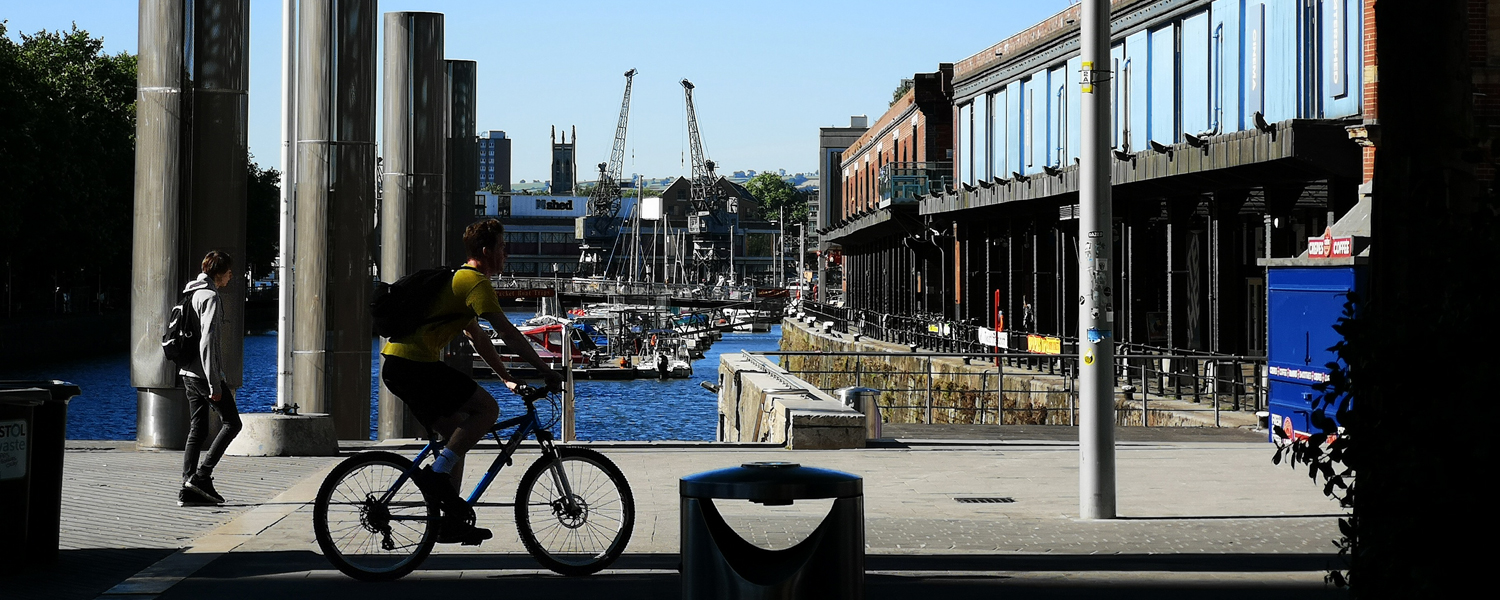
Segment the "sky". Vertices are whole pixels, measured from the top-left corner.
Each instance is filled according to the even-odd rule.
[[[810,172],[816,169],[818,127],[847,126],[851,115],[880,116],[902,78],[935,70],[940,62],[957,62],[1068,7],[1075,0],[908,0],[724,2],[719,0],[631,2],[452,0],[387,0],[380,3],[380,12],[412,10],[445,13],[445,57],[478,61],[479,130],[504,130],[512,140],[513,181],[548,179],[550,168],[549,131],[577,128],[579,179],[590,179],[611,150],[627,69],[636,68],[623,173],[659,177],[691,174],[682,79],[691,79],[703,146],[722,174],[740,170]],[[251,154],[262,167],[280,167],[281,0],[251,0],[249,142]],[[137,52],[137,0],[0,0],[0,20],[7,21],[8,36],[76,26],[104,40],[106,52]]]

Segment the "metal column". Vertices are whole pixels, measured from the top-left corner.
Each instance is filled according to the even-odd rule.
[[[234,276],[220,292],[222,365],[231,388],[237,389],[242,385],[246,255],[246,182],[247,178],[248,64],[249,0],[195,0],[193,7],[192,73],[193,79],[191,136],[193,152],[190,189],[183,217],[187,225],[183,246],[186,250],[180,270],[181,281],[193,280],[201,271],[201,260],[210,250],[223,250],[234,259]]]
[[[375,30],[378,6],[375,0],[301,0],[299,34],[297,227],[295,244],[297,301],[293,335],[293,400],[306,412],[331,413],[339,439],[368,439],[370,435],[370,399],[371,325],[369,310],[376,159],[375,134]]]
[[[384,14],[384,68],[381,194],[379,225],[380,239],[380,279],[390,284],[410,273],[440,265],[444,261],[445,211],[445,156],[448,132],[447,73],[443,58],[444,38],[444,17],[438,12],[394,12]],[[424,429],[401,401],[379,383],[379,439],[418,437]]]
[[[138,389],[137,441],[142,447],[181,448],[186,441],[187,405],[175,381],[175,366],[166,360],[159,345],[170,310],[180,291],[181,254],[179,250],[180,218],[183,188],[182,157],[190,148],[181,137],[187,105],[184,96],[184,0],[142,0],[140,4],[135,174],[131,314],[131,385]]]
[[[446,200],[444,204],[443,262],[451,267],[463,264],[468,258],[461,238],[467,226],[475,220],[473,199],[478,188],[478,145],[476,136],[477,76],[477,62],[469,60],[445,60],[448,107],[447,149],[445,170],[446,178]],[[463,337],[451,342],[444,360],[447,364],[463,373],[471,373],[473,361],[471,353]]]
[[[247,110],[248,0],[202,0],[190,4],[179,0],[144,0],[140,6],[140,54],[138,73],[136,212],[133,246],[132,327],[132,385],[138,388],[137,441],[144,448],[180,449],[186,444],[187,414],[185,399],[176,385],[176,367],[164,359],[159,344],[169,313],[185,283],[198,275],[201,258],[210,250],[221,249],[237,259],[238,273],[244,273],[246,226],[246,123]],[[235,276],[221,292],[223,366],[230,387],[240,387],[242,377],[244,278]]]
[[[1081,36],[1082,148],[1080,155],[1079,267],[1078,276],[1080,301],[1078,329],[1080,356],[1079,386],[1080,516],[1085,519],[1104,519],[1116,517],[1116,489],[1114,439],[1114,367],[1113,344],[1114,311],[1110,262],[1113,250],[1110,175],[1109,48],[1110,34],[1110,0],[1083,0]]]
[[[473,200],[478,189],[478,146],[476,137],[477,125],[477,62],[470,60],[446,60],[449,107],[448,147],[446,168],[447,184],[447,202],[445,206],[447,231],[443,238],[446,247],[443,254],[446,265],[455,266],[463,263],[468,259],[462,241],[462,235],[466,227],[475,220]]]
[[[278,289],[277,382],[277,407],[283,407],[291,403],[292,334],[295,299],[293,280],[295,231],[295,192],[297,153],[296,103],[297,73],[297,0],[283,0],[282,31],[282,100],[281,104],[282,134],[281,162],[282,168],[280,199],[279,255],[276,274]]]

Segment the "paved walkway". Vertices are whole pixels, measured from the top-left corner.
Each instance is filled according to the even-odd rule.
[[[539,569],[519,545],[509,506],[480,507],[479,517],[497,536],[480,547],[441,546],[420,570],[396,584],[358,584],[335,571],[318,553],[310,525],[310,504],[319,482],[337,458],[226,458],[217,476],[220,490],[238,502],[219,508],[177,508],[172,493],[179,454],[139,452],[114,444],[80,445],[67,456],[62,561],[51,569],[6,581],[7,597],[36,598],[257,598],[275,597],[404,598],[414,593],[494,593],[499,582],[505,593],[604,594],[619,597],[677,597],[679,536],[677,480],[682,475],[759,460],[787,460],[855,473],[865,477],[868,592],[873,599],[936,592],[963,598],[1005,593],[1022,597],[1196,597],[1208,593],[1226,597],[1342,597],[1324,586],[1323,573],[1331,565],[1338,507],[1299,471],[1270,464],[1271,447],[1238,431],[1161,433],[1148,440],[1119,442],[1118,460],[1119,520],[1078,521],[1076,445],[1064,433],[998,428],[996,439],[958,439],[937,429],[908,431],[909,437],[878,448],[846,451],[793,451],[700,444],[591,444],[619,464],[631,482],[637,505],[636,529],[626,555],[610,570],[588,578],[561,578]],[[828,508],[827,501],[772,507],[725,501],[719,507],[740,534],[766,548],[788,547],[807,534]],[[509,503],[521,468],[504,470],[486,500]],[[487,450],[469,463],[470,481],[488,464]],[[955,498],[1011,498],[1009,503],[967,504]],[[516,460],[523,467],[534,452]]]

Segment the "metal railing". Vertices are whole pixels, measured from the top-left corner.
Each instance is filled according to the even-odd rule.
[[[942,162],[894,162],[881,166],[878,173],[878,192],[882,201],[888,201],[899,204],[919,201],[921,197],[926,196],[934,190],[942,190],[953,185],[952,171],[954,163],[947,161]]]
[[[835,330],[842,332],[847,332],[850,309],[819,302],[804,300],[800,305],[799,310],[807,315],[815,318],[819,323],[832,322]]]
[[[1042,354],[991,349],[981,352],[915,352],[911,354],[884,352],[763,352],[755,354],[780,357],[782,368],[830,394],[842,387],[867,387],[881,391],[880,407],[887,422],[1030,424],[1076,424],[1078,354]],[[1214,425],[1221,425],[1221,411],[1255,411],[1265,408],[1265,359],[1257,357],[1208,356],[1157,351],[1121,344],[1116,359],[1116,385],[1122,408],[1121,424],[1147,425],[1161,422],[1166,413],[1212,412]],[[1170,408],[1152,406],[1152,401],[1177,400]],[[905,369],[893,366],[907,359],[921,366]]]
[[[1116,342],[1117,375],[1123,383],[1135,384],[1142,393],[1201,402],[1210,395],[1225,395],[1235,410],[1262,410],[1266,405],[1266,362],[1264,356],[1235,355]],[[935,352],[986,354],[1011,351],[1017,353],[1005,359],[1009,366],[1070,376],[1076,372],[1077,337],[1009,330],[1003,334],[1010,342],[1009,347],[991,347],[980,342],[980,325],[946,319],[943,315],[922,313],[906,316],[852,308],[846,310],[846,332]],[[1023,342],[1032,336],[1056,341],[1057,354],[1028,352]]]
[[[683,284],[669,283],[630,282],[601,279],[576,279],[570,276],[556,277],[515,277],[501,276],[491,280],[495,289],[554,289],[562,294],[585,295],[654,296],[711,300],[736,300],[751,301],[757,299],[756,287],[745,285]]]

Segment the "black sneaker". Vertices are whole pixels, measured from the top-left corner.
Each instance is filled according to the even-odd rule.
[[[217,506],[218,503],[187,487],[179,488],[177,504],[180,507]]]
[[[438,523],[440,528],[437,543],[447,544],[458,543],[464,545],[478,545],[483,541],[492,538],[492,533],[489,529],[477,527],[468,521],[455,518],[445,517]]]
[[[444,473],[438,473],[432,470],[431,466],[425,466],[415,474],[414,479],[419,487],[437,499],[445,517],[450,516],[470,522],[474,520],[472,508],[467,502],[463,500],[453,485],[450,476]]]
[[[476,516],[471,506],[464,500],[453,486],[449,475],[433,471],[430,466],[425,466],[413,476],[418,486],[437,499],[442,512],[442,517],[439,523],[438,543],[460,543],[466,545],[476,545],[492,537],[491,530],[475,527]]]
[[[214,488],[212,482],[212,477],[201,474],[195,474],[184,482],[183,487],[193,491],[210,500],[217,504],[222,504],[225,500]]]

